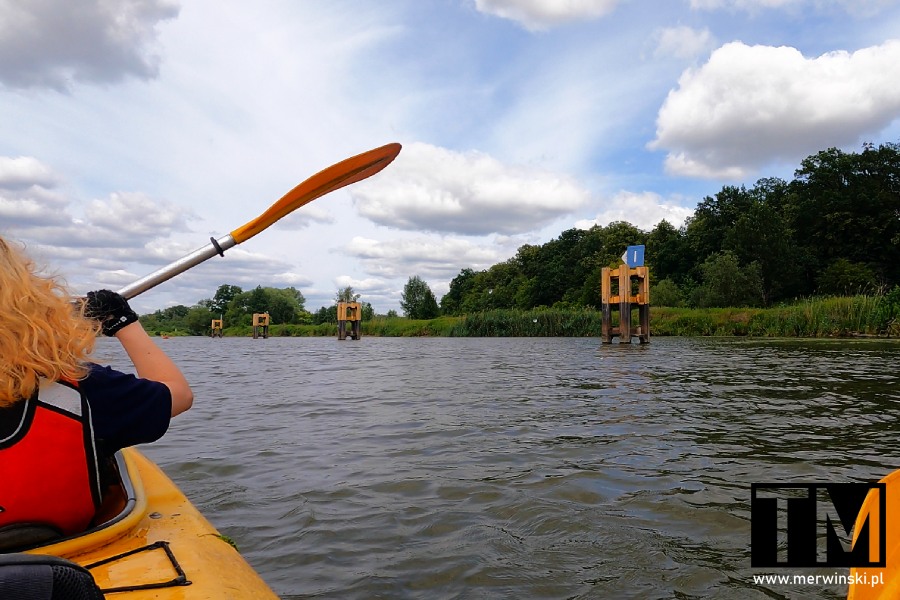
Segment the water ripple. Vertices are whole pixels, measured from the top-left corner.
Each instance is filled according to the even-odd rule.
[[[749,558],[750,485],[757,482],[862,481],[879,478],[900,466],[900,440],[893,429],[900,412],[900,344],[880,342],[657,338],[648,346],[600,346],[598,339],[379,339],[342,342],[327,338],[258,340],[186,338],[160,341],[186,371],[196,393],[195,408],[176,420],[166,437],[145,449],[223,532],[233,537],[254,566],[283,598],[724,598],[843,597],[846,589],[766,588],[753,584]],[[109,341],[98,353],[124,367],[124,355]]]

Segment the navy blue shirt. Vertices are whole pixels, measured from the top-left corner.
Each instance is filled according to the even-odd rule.
[[[120,449],[138,444],[156,441],[167,431],[171,417],[172,402],[170,389],[164,384],[117,371],[109,367],[92,364],[90,374],[79,382],[79,388],[85,395],[90,406],[94,434],[100,453],[109,455]]]

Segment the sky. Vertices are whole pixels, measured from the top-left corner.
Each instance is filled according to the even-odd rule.
[[[349,285],[380,314],[399,309],[402,289],[412,275],[425,279],[439,300],[461,269],[482,270],[512,257],[523,244],[544,244],[568,229],[625,220],[648,232],[663,219],[680,227],[702,200],[729,185],[751,187],[764,176],[790,180],[804,158],[832,146],[854,153],[865,143],[900,143],[900,0],[255,0],[0,0],[0,235],[19,242],[46,272],[62,277],[75,293],[120,288],[236,229],[259,215],[302,180],[343,159],[394,141],[404,146],[396,160],[378,175],[318,198],[251,239],[132,299],[131,304],[140,314],[213,297],[219,285],[296,287],[311,311],[333,304],[336,292]]]

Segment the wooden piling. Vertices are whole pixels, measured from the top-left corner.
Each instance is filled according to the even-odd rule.
[[[361,335],[361,304],[358,302],[338,302],[337,309],[338,331],[338,340],[345,340],[349,334],[351,339],[356,340],[360,339]]]
[[[607,267],[603,268],[601,274],[601,309],[602,313],[601,336],[602,343],[612,343],[612,338],[618,336],[620,343],[631,343],[631,337],[636,336],[642,344],[650,342],[649,302],[649,269],[643,266],[630,268],[623,264],[614,269]],[[633,327],[631,316],[634,306],[638,309],[638,325]],[[619,319],[618,328],[612,325],[613,309],[618,309]],[[637,280],[637,293],[632,294],[632,280]],[[614,294],[613,285],[614,280],[617,285]]]
[[[270,318],[268,313],[255,313],[253,316],[253,339],[257,339],[261,337],[264,339],[268,338],[269,330],[269,324]]]

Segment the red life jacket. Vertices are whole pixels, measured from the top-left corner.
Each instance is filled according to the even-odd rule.
[[[100,502],[100,487],[97,462],[88,402],[74,382],[55,383],[41,379],[40,389],[16,413],[21,419],[11,434],[0,440],[0,530],[9,525],[38,524],[55,528],[63,535],[71,535],[85,530],[89,525]]]

